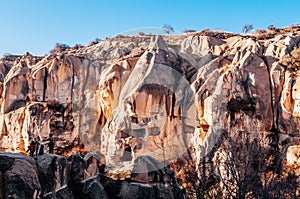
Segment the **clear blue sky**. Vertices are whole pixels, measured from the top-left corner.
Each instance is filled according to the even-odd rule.
[[[263,29],[272,23],[277,27],[291,26],[291,24],[300,23],[300,0],[294,0],[206,0],[183,0],[181,1],[171,0],[66,0],[0,0],[0,58],[4,53],[19,54],[24,54],[27,50],[33,54],[42,55],[47,53],[54,47],[55,43],[65,43],[71,46],[75,44],[81,44],[86,45],[97,37],[102,38],[115,35],[121,32],[136,28],[151,27],[161,27],[165,24],[169,24],[173,26],[176,32],[181,32],[185,28],[189,28],[200,30],[205,28],[214,29],[220,29],[231,32],[240,33],[243,25],[246,23],[254,25],[254,29]]]

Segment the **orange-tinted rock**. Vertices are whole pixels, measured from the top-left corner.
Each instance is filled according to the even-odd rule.
[[[55,140],[55,149],[63,153],[76,145],[78,141],[88,150],[103,153],[108,164],[124,171],[131,169],[135,158],[140,155],[150,155],[163,162],[175,160],[190,147],[195,149],[196,157],[200,158],[211,151],[222,132],[248,131],[251,135],[276,133],[279,137],[277,145],[285,151],[287,146],[296,145],[300,138],[299,131],[300,95],[298,90],[300,85],[299,72],[293,70],[282,61],[283,57],[299,46],[299,31],[293,34],[285,33],[265,39],[249,36],[217,33],[211,34],[188,34],[180,36],[138,36],[109,38],[91,46],[77,49],[70,49],[57,54],[44,57],[37,57],[27,54],[23,56],[6,56],[0,60],[0,91],[1,95],[0,130],[0,148],[5,151],[22,152],[27,150],[30,139],[37,138],[46,143],[52,133]]]

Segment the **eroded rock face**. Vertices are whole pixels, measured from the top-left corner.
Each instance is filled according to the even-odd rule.
[[[125,70],[126,62],[122,61],[110,67],[101,75],[98,92],[101,100],[100,103],[104,110],[104,115],[109,115],[101,133],[101,152],[105,154],[108,166],[124,168],[128,161],[133,161],[136,156],[143,155],[150,155],[162,161],[169,161],[175,159],[191,146],[190,140],[193,135],[197,121],[196,107],[194,101],[194,94],[190,85],[190,81],[192,81],[192,75],[197,70],[187,62],[171,51],[169,51],[166,44],[160,36],[152,39],[148,50],[144,51],[131,70]],[[180,64],[185,67],[181,69]]]
[[[5,198],[42,198],[46,199],[61,198],[69,199],[78,198],[107,198],[104,189],[100,183],[100,179],[99,172],[95,172],[90,176],[86,176],[82,175],[82,178],[78,178],[74,177],[74,173],[81,169],[83,173],[90,170],[86,165],[90,164],[89,161],[85,162],[85,160],[79,156],[67,160],[65,157],[56,155],[48,155],[39,156],[36,160],[33,158],[20,155],[6,153],[2,153],[0,156],[2,163],[0,167],[1,175],[1,187],[5,188],[1,190],[1,195]],[[74,165],[78,163],[77,159],[81,161],[80,167],[75,170]],[[74,187],[78,184],[82,186]]]
[[[26,152],[30,138],[38,138],[43,141],[48,141],[51,132],[55,141],[55,148],[63,153],[70,152],[79,142],[91,151],[100,152],[105,156],[108,170],[119,172],[130,171],[133,167],[135,158],[147,154],[165,163],[174,160],[185,152],[187,148],[193,148],[198,159],[210,152],[223,132],[233,132],[246,131],[253,137],[263,134],[273,138],[272,143],[284,154],[290,145],[299,145],[299,83],[299,70],[292,69],[282,61],[283,57],[299,46],[300,41],[299,30],[294,30],[294,33],[282,32],[269,36],[266,40],[259,37],[217,33],[204,35],[196,33],[179,36],[141,36],[109,38],[96,45],[77,49],[73,49],[44,57],[36,57],[29,54],[22,56],[6,56],[0,60],[1,101],[0,132],[0,145],[3,151]]]
[[[266,41],[234,36],[224,39],[193,35],[182,40],[178,48],[172,48],[160,38],[153,39],[146,50],[137,57],[127,57],[107,68],[103,72],[101,76],[98,90],[102,111],[100,120],[103,122],[101,152],[106,155],[107,163],[116,166],[119,162],[123,162],[122,167],[126,166],[122,158],[128,161],[139,155],[147,153],[161,160],[169,161],[176,158],[178,151],[182,151],[192,143],[196,151],[196,157],[202,157],[212,150],[219,136],[224,132],[248,131],[254,138],[260,134],[274,134],[274,128],[279,135],[298,136],[296,111],[294,104],[297,100],[297,91],[291,89],[291,81],[298,76],[287,70],[280,62],[283,56],[297,46],[298,36],[286,36],[272,38]],[[160,115],[159,122],[155,123],[155,115],[150,112],[156,112]],[[168,149],[168,143],[171,139],[172,153]],[[161,136],[164,143],[157,147]],[[287,103],[286,95],[291,96],[291,100]],[[287,106],[291,106],[289,111],[285,111]],[[283,119],[293,117],[292,121]],[[287,124],[290,128],[285,128],[283,124]],[[191,101],[184,101],[184,96]],[[185,117],[189,121],[181,121]],[[167,157],[162,157],[164,152]],[[157,74],[153,68],[157,68]],[[153,128],[152,124],[158,128]]]
[[[123,181],[110,179],[99,172],[100,160],[98,155],[94,153],[88,153],[84,158],[74,155],[67,158],[58,155],[48,154],[40,156],[36,159],[22,155],[9,153],[0,153],[0,194],[1,198],[7,198],[34,199],[38,198],[47,199],[54,199],[58,198],[71,199],[84,199],[133,198],[176,198],[180,199],[184,198],[184,194],[180,187],[177,186],[176,178],[173,171],[168,168],[161,169],[159,165],[162,163],[150,157],[140,157],[135,163],[132,173],[132,179],[128,179]],[[142,171],[143,175],[147,175],[149,180],[152,176],[152,181],[139,182],[136,174]],[[143,163],[150,165],[146,170],[138,170]]]

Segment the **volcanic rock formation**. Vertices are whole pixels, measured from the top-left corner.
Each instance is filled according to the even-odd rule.
[[[89,153],[83,158],[80,156],[70,156],[67,160],[65,157],[51,154],[40,156],[36,159],[19,154],[5,153],[0,153],[0,198],[12,198],[37,199],[35,198],[50,199],[62,198],[69,199],[105,199],[110,198],[114,199],[119,198],[158,198],[179,199],[183,198],[183,193],[170,169],[166,168],[163,169],[159,166],[160,162],[150,157],[141,157],[135,163],[134,169],[132,174],[132,178],[125,181],[117,181],[104,176],[99,167],[100,157],[95,153]],[[137,168],[141,168],[141,164],[147,166],[136,173]],[[138,175],[145,177],[142,184]],[[155,172],[151,171],[155,168]]]
[[[17,152],[26,152],[30,139],[37,138],[43,142],[47,142],[51,134],[55,140],[55,148],[58,153],[76,153],[76,146],[83,144],[86,149],[103,154],[106,160],[107,169],[116,172],[127,172],[132,170],[134,161],[138,156],[149,155],[163,162],[164,166],[184,154],[188,148],[192,148],[198,161],[216,147],[220,136],[225,132],[245,132],[253,138],[261,136],[266,140],[271,139],[271,146],[281,153],[291,164],[299,163],[299,154],[300,76],[298,63],[287,63],[284,59],[300,46],[299,27],[288,30],[281,29],[267,35],[238,35],[227,33],[203,31],[199,33],[191,33],[182,35],[158,36],[153,35],[121,36],[106,39],[95,45],[74,49],[68,49],[62,52],[41,57],[33,56],[28,53],[22,56],[6,55],[0,61],[1,100],[0,125],[0,146],[2,151]]]

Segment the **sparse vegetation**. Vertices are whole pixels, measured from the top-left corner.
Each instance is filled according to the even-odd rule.
[[[168,34],[175,32],[174,31],[174,29],[171,25],[167,24],[169,25],[165,24],[163,27],[164,32]]]
[[[51,55],[52,54],[60,53],[68,49],[70,49],[70,46],[66,44],[58,43],[57,42],[53,50],[50,51]]]
[[[72,48],[72,49],[76,49],[76,50],[81,48],[84,47],[83,45],[79,44],[75,44]]]
[[[251,30],[253,29],[253,25],[251,24],[245,24],[242,29],[243,34],[244,33],[247,33]]]
[[[288,168],[279,156],[278,148],[274,145],[272,140],[268,143],[264,142],[268,139],[262,135],[258,137],[252,137],[250,132],[245,131],[238,131],[230,135],[225,132],[219,141],[219,145],[210,153],[201,159],[200,163],[197,165],[191,152],[183,159],[178,160],[177,164],[172,166],[179,174],[180,182],[186,190],[187,198],[193,199],[214,198],[242,199],[249,198],[264,198],[268,199],[283,198],[297,198],[297,182],[298,178],[291,169],[284,170],[281,168]]]

